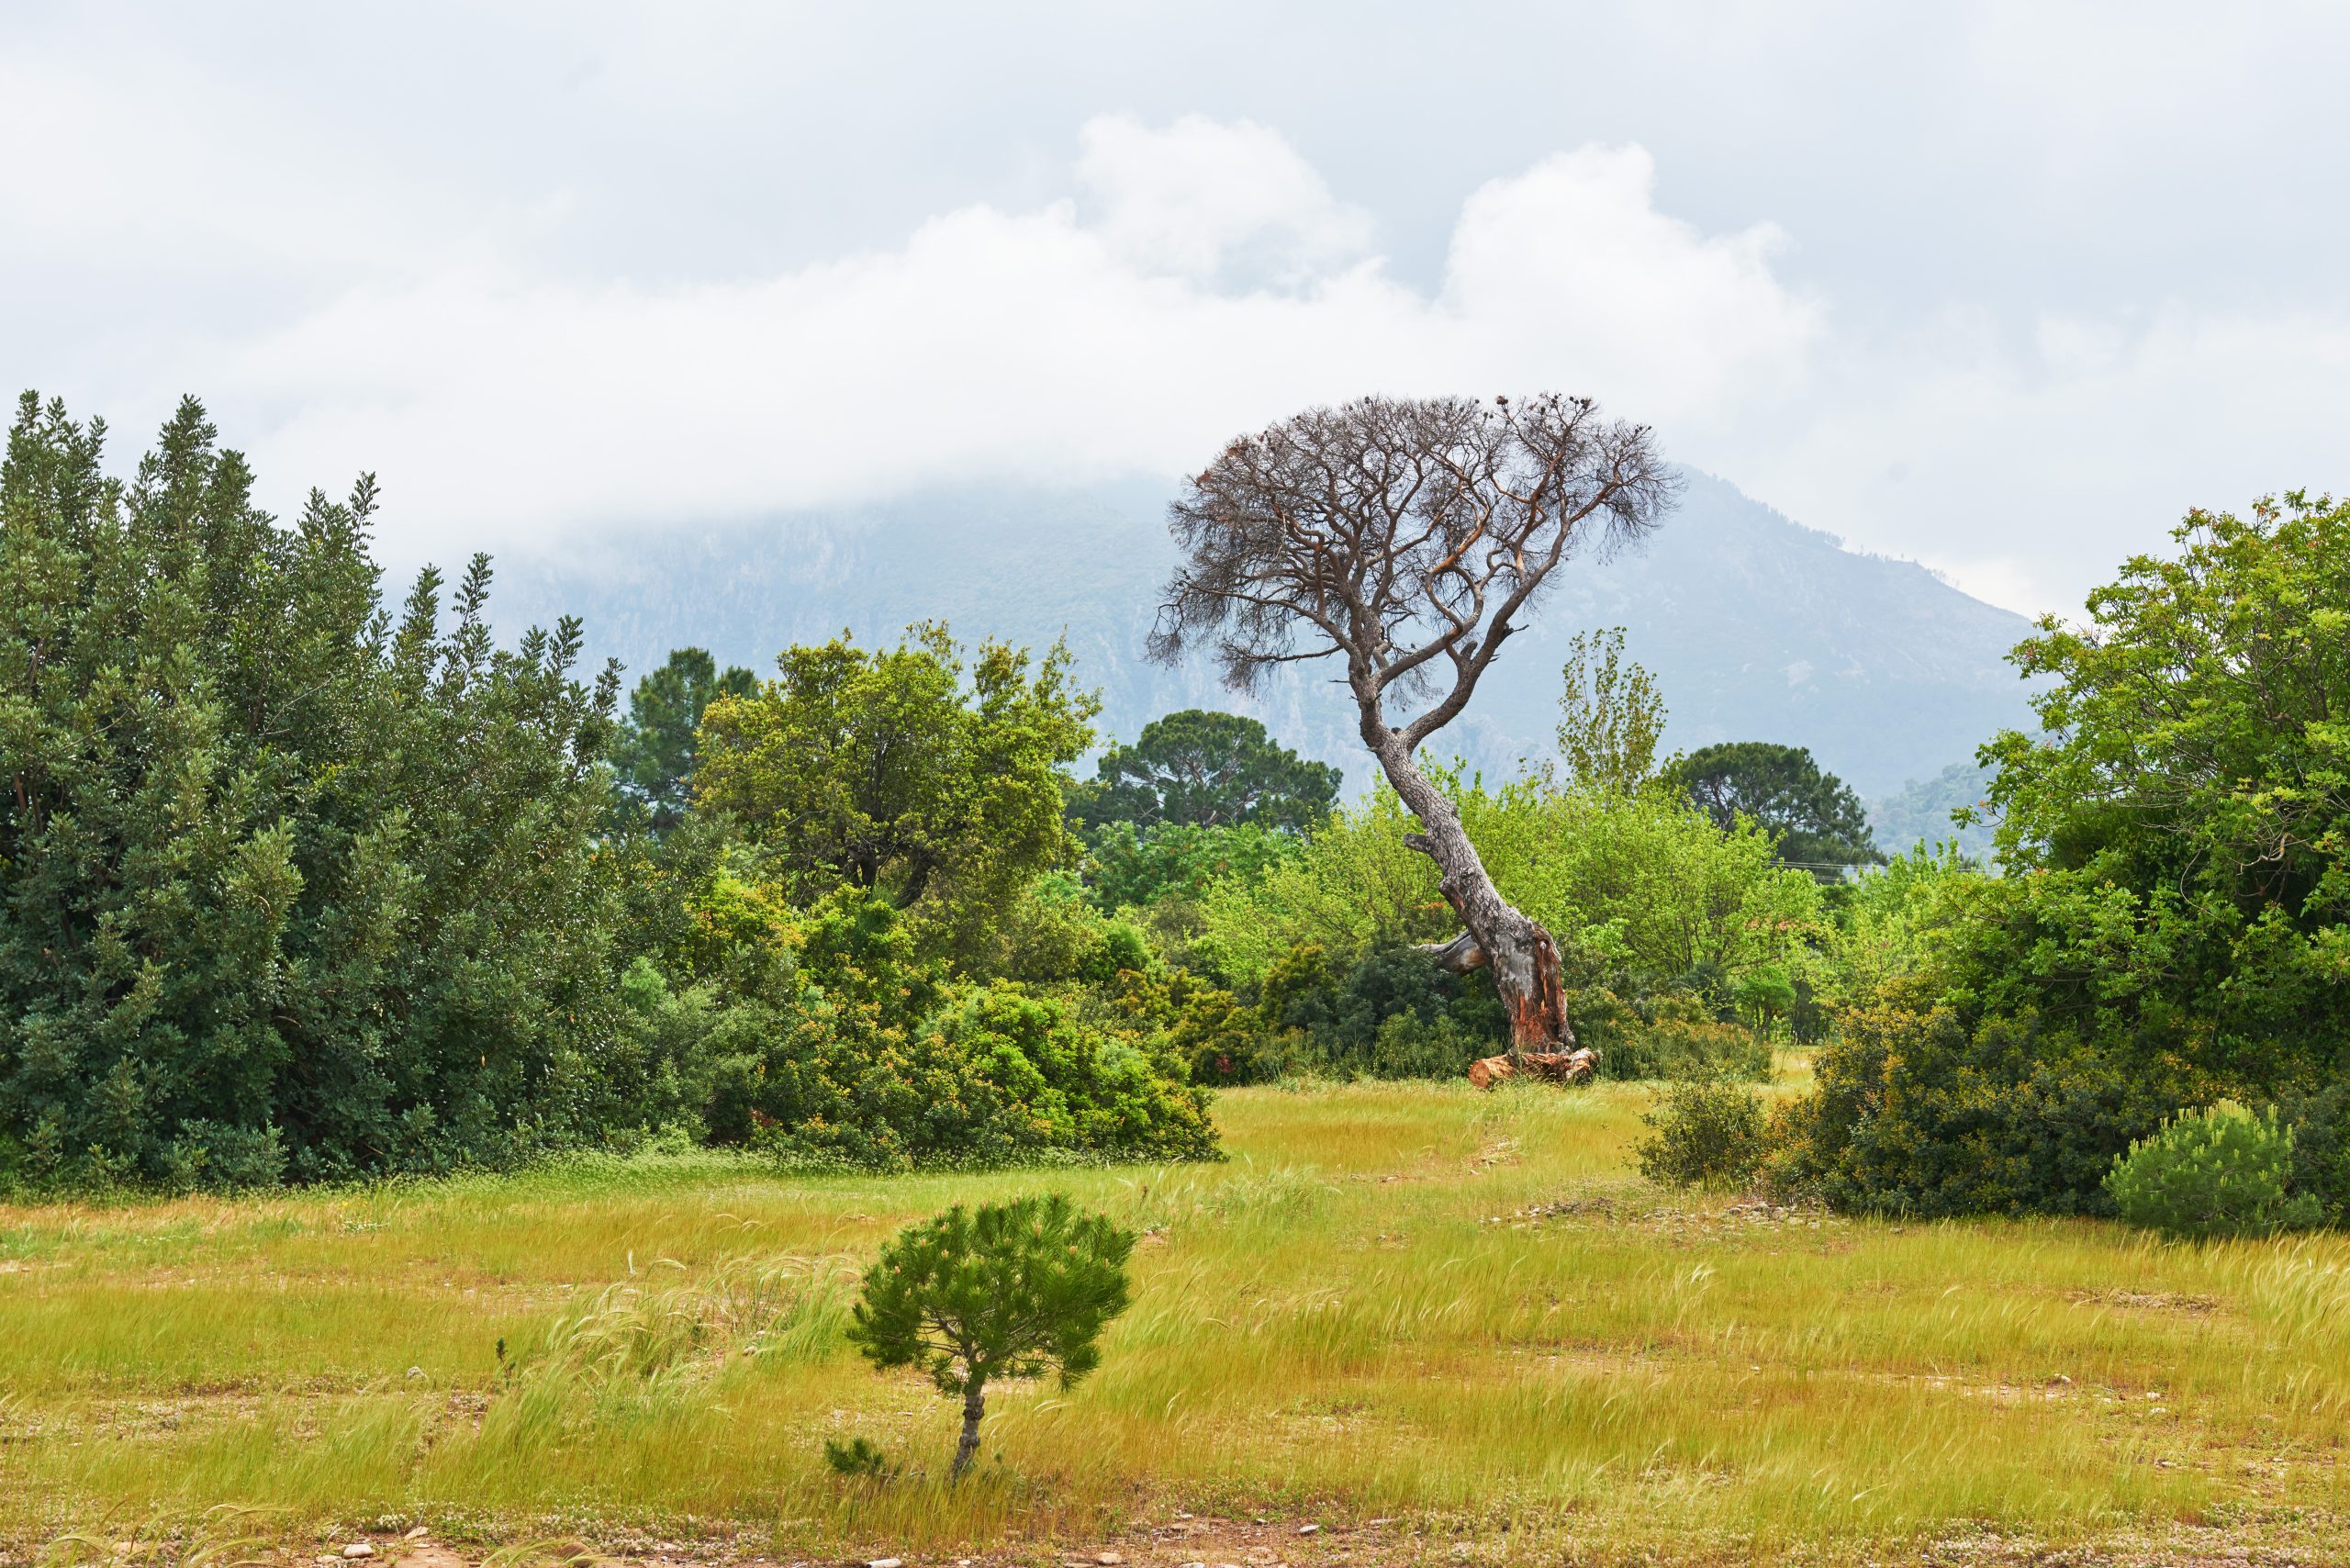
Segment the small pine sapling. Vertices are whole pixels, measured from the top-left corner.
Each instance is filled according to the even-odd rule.
[[[1057,1373],[1062,1387],[1070,1386],[1098,1366],[1100,1332],[1129,1305],[1126,1265],[1136,1238],[1106,1217],[1080,1211],[1065,1194],[1047,1194],[967,1210],[960,1205],[898,1234],[866,1276],[848,1337],[878,1370],[919,1366],[944,1394],[962,1396],[964,1420],[950,1474],[959,1480],[976,1455],[989,1381]]]

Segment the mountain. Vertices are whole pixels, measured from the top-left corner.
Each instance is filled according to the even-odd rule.
[[[1868,802],[1868,820],[1875,845],[1887,854],[1903,854],[1921,844],[1930,847],[1954,843],[1962,853],[1987,863],[1995,850],[1997,818],[1987,801],[1993,770],[1970,761],[1954,762],[1931,778],[1910,783],[1902,790]],[[1953,811],[1961,808],[1970,808],[1981,820],[1963,828],[1952,822]]]
[[[865,644],[891,640],[914,620],[943,619],[968,643],[986,633],[1036,646],[1066,635],[1082,679],[1104,692],[1103,734],[1129,737],[1153,715],[1189,705],[1253,711],[1290,745],[1344,767],[1351,789],[1369,779],[1348,703],[1310,665],[1246,701],[1222,690],[1204,660],[1169,670],[1146,662],[1141,646],[1174,554],[1162,520],[1169,487],[1130,484],[1078,490],[968,489],[717,529],[681,529],[501,563],[492,606],[502,632],[582,614],[591,652],[643,671],[686,644],[766,673],[780,647],[851,630]],[[2028,629],[2023,618],[1965,596],[1915,564],[1853,553],[1709,476],[1692,473],[1683,506],[1643,547],[1562,566],[1557,588],[1490,672],[1470,711],[1435,743],[1492,773],[1550,752],[1566,640],[1579,628],[1625,625],[1628,652],[1656,673],[1671,711],[1668,748],[1743,738],[1802,745],[1866,797],[1890,794],[1965,758],[1996,729],[2029,722],[2024,690],[2002,655]]]

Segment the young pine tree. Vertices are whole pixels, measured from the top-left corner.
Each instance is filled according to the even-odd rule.
[[[866,1279],[848,1337],[878,1368],[921,1367],[944,1394],[963,1399],[963,1426],[949,1475],[959,1480],[976,1455],[989,1381],[1055,1373],[1065,1389],[1099,1365],[1098,1336],[1129,1304],[1126,1264],[1136,1238],[1104,1216],[1080,1212],[1064,1194],[1054,1193],[967,1210],[959,1204],[930,1221],[908,1227],[888,1244]]]

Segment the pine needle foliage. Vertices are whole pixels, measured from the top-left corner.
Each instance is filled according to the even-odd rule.
[[[1126,1264],[1137,1238],[1105,1216],[1080,1211],[1065,1193],[1047,1193],[968,1209],[959,1204],[931,1220],[907,1228],[888,1244],[866,1279],[848,1337],[878,1369],[919,1367],[944,1394],[963,1399],[964,1421],[950,1474],[959,1479],[977,1453],[986,1384],[994,1380],[1055,1374],[1066,1389],[1100,1365],[1099,1335],[1130,1304]]]
[[[2293,1165],[2294,1132],[2272,1110],[2259,1114],[2225,1100],[2208,1108],[2179,1113],[2156,1134],[2137,1142],[2116,1163],[2105,1184],[2123,1219],[2178,1237],[2197,1238],[2269,1234],[2281,1229],[2313,1226],[2320,1218],[2320,1204],[2313,1194],[2287,1195]]]

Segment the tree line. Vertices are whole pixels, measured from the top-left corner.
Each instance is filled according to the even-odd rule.
[[[840,639],[785,650],[767,678],[684,648],[622,694],[619,668],[582,669],[576,622],[495,644],[484,558],[450,585],[428,571],[393,609],[369,550],[373,479],[282,524],[252,508],[251,472],[189,401],[128,481],[104,473],[104,426],[23,398],[0,483],[0,1182],[231,1185],[509,1164],[567,1148],[705,1142],[859,1165],[1214,1155],[1208,1088],[1301,1073],[1457,1076],[1479,1056],[1594,1047],[1603,1073],[1719,1081],[1768,1074],[1774,1043],[1815,1047],[1819,1089],[1771,1119],[1737,1112],[1745,1170],[1842,1205],[1928,1213],[2109,1207],[2112,1159],[2177,1110],[2232,1099],[2271,1108],[2314,1193],[2338,1165],[2344,1036],[2342,707],[2344,509],[2305,497],[2188,521],[2176,557],[2133,559],[2078,631],[2051,621],[2015,655],[2022,674],[2046,676],[2042,733],[1987,744],[1999,875],[1948,849],[1884,857],[1848,790],[1800,748],[1737,741],[1662,756],[1665,699],[1612,630],[1572,641],[1554,756],[1495,784],[1444,766],[1438,738],[1577,553],[1666,523],[1674,488],[1651,437],[1575,399],[1367,401],[1310,412],[1230,444],[1172,510],[1184,554],[1151,643],[1161,658],[1207,652],[1237,688],[1285,662],[1330,661],[1357,707],[1372,787],[1344,801],[1340,768],[1284,749],[1252,718],[1199,711],[1165,715],[1093,759],[1098,708],[1058,646],[1038,654],[920,624],[884,648]]]

